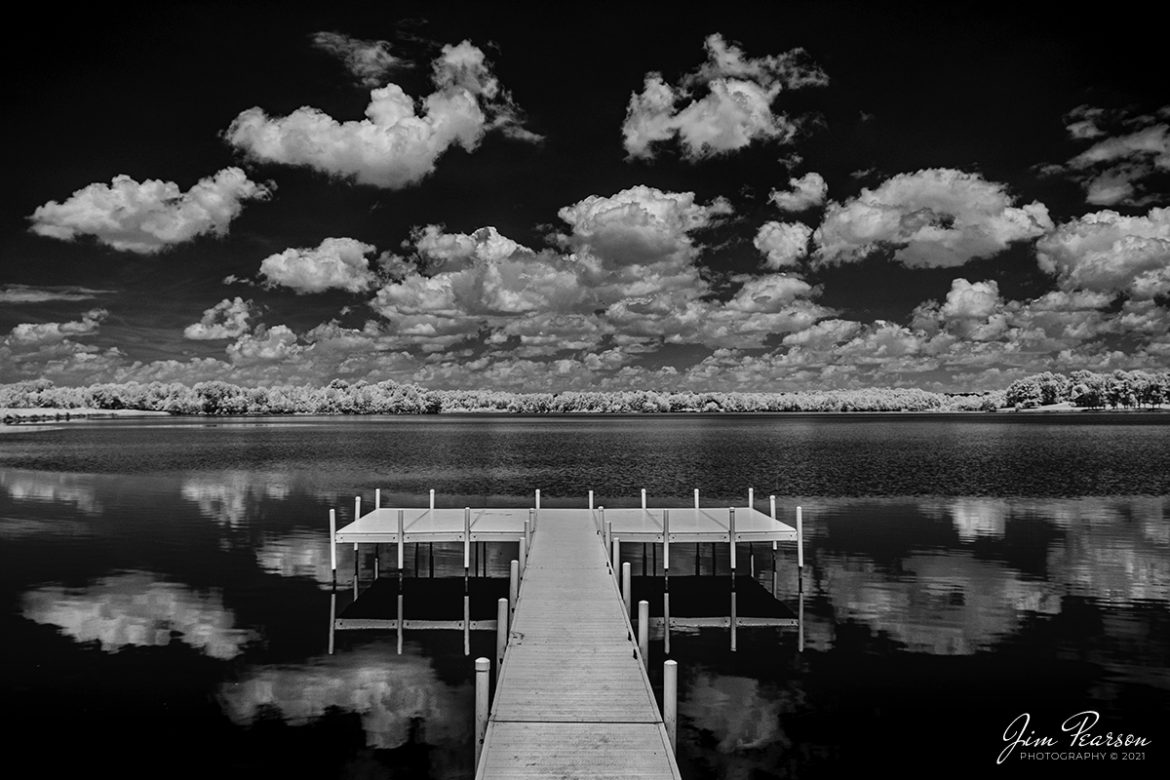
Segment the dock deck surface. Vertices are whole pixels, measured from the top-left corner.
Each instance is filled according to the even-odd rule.
[[[556,777],[623,778],[679,778],[679,773],[647,674],[638,654],[636,640],[596,526],[588,511],[543,511],[533,538],[486,732],[476,778]]]

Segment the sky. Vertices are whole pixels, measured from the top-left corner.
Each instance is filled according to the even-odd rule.
[[[0,202],[0,383],[47,377],[59,385],[220,379],[250,385],[396,380],[435,389],[772,391],[891,386],[958,391],[992,390],[1035,372],[1170,368],[1170,94],[1153,6],[1129,5],[1088,15],[1057,6],[771,2],[686,12],[671,4],[388,4],[301,10],[282,5],[165,4],[70,11],[39,7],[6,49],[5,187]]]

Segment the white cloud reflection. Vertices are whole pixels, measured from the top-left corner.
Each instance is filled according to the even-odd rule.
[[[214,658],[228,660],[240,654],[245,644],[255,638],[254,632],[234,627],[234,614],[224,607],[219,592],[198,593],[181,584],[159,581],[155,575],[145,572],[127,572],[100,579],[84,589],[69,588],[62,585],[50,585],[27,592],[23,600],[23,616],[38,623],[54,625],[78,642],[99,642],[103,651],[115,652],[127,646],[165,646],[175,639]]]

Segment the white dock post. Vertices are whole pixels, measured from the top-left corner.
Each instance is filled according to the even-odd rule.
[[[667,588],[664,588],[663,601],[663,606],[664,646],[664,651],[668,656],[670,652],[670,596],[667,583]]]
[[[463,597],[463,629],[464,651],[465,656],[470,655],[470,598],[466,591]]]
[[[798,569],[802,570],[804,565],[803,540],[802,507],[798,506],[796,509],[797,543],[798,548],[797,552],[798,558]]]
[[[525,537],[530,547],[531,545],[536,523],[536,510],[530,508],[528,517],[525,523]]]
[[[375,509],[381,509],[381,489],[377,488],[375,491]]]
[[[734,507],[729,507],[729,534],[730,556],[730,563],[733,579],[737,568],[736,561],[735,521],[735,511]]]
[[[628,617],[631,613],[631,566],[629,562],[622,563],[622,591],[624,606]]]
[[[489,676],[491,665],[489,659],[484,657],[478,657],[475,662],[475,766],[478,767],[484,744],[489,712]]]
[[[695,488],[693,492],[694,500],[694,508],[696,511],[700,509],[700,496],[699,489]]]
[[[620,563],[620,542],[619,538],[611,536],[611,561],[616,578]]]
[[[594,510],[594,491],[589,489],[588,494],[588,506],[590,510]]]
[[[397,515],[398,526],[397,555],[397,569],[400,575],[404,568],[404,509],[399,509]]]
[[[519,564],[518,560],[514,559],[510,562],[509,597],[510,610],[515,610],[518,597],[519,585]]]
[[[749,486],[748,493],[748,502],[747,507],[750,509],[754,509],[754,488]]]
[[[519,541],[518,557],[519,567],[519,577],[523,578],[526,566],[527,548],[527,538],[521,537]]]
[[[361,516],[361,499],[360,495],[355,497],[355,501],[354,520],[358,520]]]
[[[541,508],[541,489],[535,489],[535,509],[538,510]]]
[[[356,541],[353,546],[354,552],[354,576],[355,600],[357,593],[357,587],[360,571],[359,545]],[[361,516],[361,495],[355,497],[354,521],[358,520]]]
[[[334,509],[330,509],[329,514],[330,538],[329,536],[330,556],[331,568],[333,580],[336,581],[337,564],[336,549],[336,513]]]
[[[663,719],[672,752],[677,750],[677,661],[667,659],[664,664],[663,705]]]
[[[776,496],[771,494],[769,498],[770,504],[770,516],[773,521],[777,520],[776,511]],[[772,544],[772,549],[774,553],[778,549],[777,541],[773,539]]]
[[[638,642],[639,652],[642,658],[644,665],[648,668],[649,614],[649,602],[641,599],[638,603]]]
[[[465,577],[470,567],[470,547],[471,525],[471,511],[470,507],[465,507],[464,520],[464,561]]]
[[[430,488],[429,493],[429,508],[432,512],[435,508],[435,490]]]
[[[664,509],[663,514],[663,564],[664,576],[669,576],[670,562],[670,546],[669,513],[669,509]]]
[[[798,652],[803,653],[805,642],[804,619],[804,594],[803,589],[800,589],[798,599]]]
[[[509,599],[501,597],[498,601],[497,616],[496,661],[496,678],[498,682],[507,645],[509,626]]]
[[[642,510],[647,510],[647,500],[646,489],[642,487],[641,492],[641,506]]]
[[[380,552],[379,545],[375,543],[374,550],[373,563],[374,579],[377,580],[380,576]]]

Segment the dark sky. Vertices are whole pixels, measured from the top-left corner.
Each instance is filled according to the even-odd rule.
[[[58,384],[223,378],[243,384],[395,379],[430,386],[543,390],[644,388],[765,390],[886,385],[982,390],[1040,370],[1165,369],[1170,362],[1170,97],[1154,5],[1076,12],[1069,5],[770,3],[687,13],[677,5],[384,4],[363,10],[303,11],[283,5],[95,6],[80,12],[38,7],[6,49],[5,191],[0,232],[0,382],[47,376]]]

